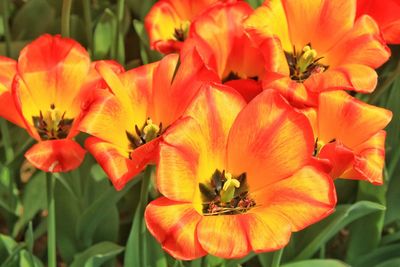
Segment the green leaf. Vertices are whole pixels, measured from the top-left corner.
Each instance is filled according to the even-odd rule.
[[[257,7],[261,6],[261,5],[263,2],[263,0],[246,0],[253,8],[257,8]]]
[[[312,266],[325,267],[350,267],[350,266],[338,260],[324,259],[325,260],[319,259],[314,259],[312,260],[308,260],[290,263],[284,264],[283,263],[282,267],[308,267]]]
[[[34,236],[33,231],[32,222],[29,222],[28,229],[26,230],[25,237],[25,242],[27,245],[28,250],[32,253],[33,252],[34,240]]]
[[[23,211],[21,216],[15,225],[12,234],[13,236],[17,236],[20,231],[24,228],[29,221],[33,220],[34,216],[40,211],[46,209],[47,206],[46,201],[46,194],[44,194],[46,187],[46,178],[44,172],[37,172],[29,181],[26,185],[25,188],[22,199]]]
[[[95,59],[105,59],[109,55],[115,39],[116,33],[117,18],[113,12],[108,8],[106,8],[100,18],[95,28],[94,35],[94,52],[93,54]]]
[[[145,64],[153,62],[161,59],[163,57],[162,56],[159,52],[151,50],[149,47],[149,40],[143,24],[142,22],[138,20],[134,20],[133,23],[134,28],[141,41],[141,46],[140,52],[143,64]]]
[[[400,256],[399,258],[395,258],[381,263],[375,266],[376,267],[399,267],[400,265]]]
[[[295,245],[301,249],[295,258],[295,260],[304,260],[312,257],[320,248],[324,244],[342,229],[350,223],[357,219],[377,211],[381,211],[385,209],[385,207],[377,203],[366,201],[360,201],[351,205],[338,205],[335,212],[320,222],[299,233],[294,237],[299,242]]]
[[[381,247],[362,257],[360,257],[354,262],[352,266],[355,267],[374,267],[378,264],[382,263],[388,260],[400,257],[400,244],[393,244],[395,245],[384,246],[386,247]]]
[[[55,17],[55,11],[49,3],[45,0],[31,0],[26,2],[17,12],[13,20],[13,23],[11,28],[11,32],[14,40],[30,40],[38,37],[39,35],[48,31],[48,27],[51,23]]]
[[[17,242],[15,240],[8,236],[1,234],[0,235],[0,262],[4,262],[7,257],[12,253],[13,249],[17,246]]]
[[[79,239],[83,241],[83,244],[87,245],[91,243],[93,235],[98,225],[108,217],[107,211],[113,208],[116,204],[138,180],[138,176],[136,178],[125,186],[123,190],[117,192],[114,187],[110,187],[91,204],[79,217],[77,222],[76,235]]]
[[[356,259],[365,254],[377,248],[381,240],[385,213],[385,209],[381,211],[375,212],[353,222],[349,228],[350,232],[347,250],[346,262],[352,263]],[[378,187],[365,181],[360,181],[357,197],[358,200],[366,200],[381,204],[382,206],[386,205],[386,199],[387,183]],[[365,234],[367,231],[368,235]]]
[[[147,14],[156,1],[157,0],[145,0],[147,1],[139,0],[127,0],[127,4],[130,8],[133,13],[134,14],[142,20],[144,19],[144,18]]]
[[[32,254],[30,253],[26,250],[22,250],[19,255],[19,266],[22,267],[42,267],[44,266],[42,262],[36,257]]]
[[[78,254],[74,258],[74,260],[70,266],[71,267],[99,267],[108,260],[112,259],[124,250],[124,248],[118,245],[111,242],[101,242],[89,248],[83,252]]]

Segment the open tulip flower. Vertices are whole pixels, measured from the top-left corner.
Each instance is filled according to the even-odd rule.
[[[263,52],[265,59],[267,72],[264,81],[264,88],[276,88],[293,104],[300,107],[309,106],[315,106],[319,92],[330,90],[352,90],[364,93],[372,92],[375,88],[377,83],[377,75],[374,69],[382,65],[390,56],[390,50],[385,44],[377,24],[372,18],[366,15],[358,17],[355,21],[356,11],[356,0],[267,0],[245,21],[245,26],[252,40]],[[273,51],[280,46],[280,52]]]
[[[192,20],[198,15],[219,0],[159,0],[156,4],[155,3],[145,18],[145,27],[149,36],[151,48],[157,50],[162,53],[166,54],[179,51],[188,34],[189,28]]]
[[[400,1],[396,0],[384,0],[386,1],[378,0],[357,0],[357,17],[361,16],[366,14],[374,18],[380,27],[384,38],[387,43],[392,44],[400,44]]]
[[[82,109],[85,105],[91,87],[95,85],[97,81],[91,73],[91,64],[89,56],[85,49],[74,40],[57,36],[43,35],[25,47],[21,52],[17,62],[7,59],[0,59],[0,68],[9,69],[2,72],[0,79],[1,85],[1,100],[6,101],[9,108],[1,110],[1,115],[7,119],[26,129],[29,134],[38,142],[27,151],[25,157],[37,168],[47,172],[65,172],[78,167],[84,158],[85,150],[72,139],[78,134],[77,125],[83,113]]]
[[[243,1],[230,1],[226,2],[219,2],[215,4],[205,12],[200,15],[192,22],[189,33],[189,37],[182,49],[195,45],[198,49],[201,56],[208,66],[216,71],[222,82],[233,87],[241,93],[248,101],[262,91],[261,82],[262,76],[265,73],[263,59],[261,52],[252,44],[243,27],[243,20],[251,14],[253,10],[249,4]]]
[[[320,93],[318,108],[315,110],[310,110],[306,112],[314,129],[315,142],[314,155],[320,159],[328,160],[332,168],[330,175],[334,178],[342,178],[366,180],[374,184],[383,184],[382,174],[384,165],[385,153],[385,138],[387,133],[383,130],[390,121],[392,117],[392,113],[385,109],[366,104],[342,91],[333,91]]]
[[[117,74],[109,65],[102,62],[97,63],[97,69],[107,84],[110,90],[97,90],[96,96],[80,126],[81,131],[88,133],[95,137],[87,139],[85,146],[91,152],[110,178],[116,189],[122,189],[125,184],[143,169],[149,162],[153,162],[157,155],[158,143],[162,134],[174,121],[180,117],[200,87],[203,80],[216,80],[215,74],[206,68],[194,49],[185,54],[181,54],[181,63],[178,54],[170,54],[160,61]]]
[[[182,119],[167,130],[160,146],[160,153],[157,172],[157,187],[164,196],[157,199],[149,204],[145,213],[146,222],[149,230],[168,252],[176,258],[186,260],[200,257],[208,253],[222,258],[236,258],[243,257],[251,251],[260,252],[276,250],[286,245],[292,233],[320,220],[332,212],[336,202],[335,190],[331,178],[319,169],[310,166],[314,144],[311,126],[305,116],[297,112],[274,90],[266,90],[251,101],[247,106],[243,98],[233,89],[224,85],[211,84],[205,86],[189,107]]]

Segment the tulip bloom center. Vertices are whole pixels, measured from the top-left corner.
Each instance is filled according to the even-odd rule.
[[[32,118],[34,127],[35,127],[42,141],[43,140],[50,140],[63,139],[67,137],[69,133],[73,123],[74,119],[70,119],[66,118],[66,112],[60,112],[53,103],[51,104],[49,110],[45,112],[39,111],[39,116],[33,116]]]
[[[175,28],[174,33],[173,35],[176,40],[182,42],[187,38],[189,28],[190,24],[190,22],[189,21],[185,21],[181,23],[179,28]]]
[[[148,118],[145,124],[140,128],[136,124],[135,127],[135,131],[136,135],[133,134],[127,131],[126,130],[127,137],[131,145],[131,148],[134,149],[138,147],[151,141],[159,136],[162,132],[162,122],[158,125],[154,124],[152,120]]]
[[[324,57],[317,57],[317,51],[311,47],[311,44],[307,44],[301,51],[302,52],[297,52],[295,46],[293,46],[293,52],[286,52],[285,50],[285,55],[289,66],[290,72],[290,78],[298,82],[302,82],[311,76],[312,74],[321,73],[328,69],[330,67],[322,64],[318,62]]]
[[[202,199],[202,209],[203,215],[209,216],[216,215],[231,215],[244,213],[256,205],[255,201],[249,197],[248,188],[246,180],[246,172],[236,177],[224,170],[222,172],[217,169],[212,176],[210,184],[199,183],[199,187]]]

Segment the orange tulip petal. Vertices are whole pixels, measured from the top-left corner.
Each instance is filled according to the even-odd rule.
[[[164,250],[165,250],[175,258],[185,260],[190,260],[201,257],[207,254],[200,245],[197,239],[196,227],[201,217],[195,210],[192,204],[188,203],[176,202],[163,197],[151,202],[147,207],[145,213],[145,219],[147,227],[152,235],[161,243]]]
[[[400,19],[399,15],[400,11],[400,2],[397,0],[388,0],[384,1],[378,0],[357,0],[357,17],[367,14],[374,18],[379,25],[380,28],[387,43],[392,44],[400,44]]]
[[[333,142],[335,143],[330,143],[323,146],[318,156],[321,159],[325,160],[329,160],[332,167],[329,174],[333,179],[340,178],[344,178],[342,175],[352,169],[352,167],[354,164],[355,156],[353,151],[345,146],[339,142]]]
[[[318,92],[332,90],[352,90],[363,93],[369,93],[373,92],[377,84],[377,80],[378,76],[374,69],[364,65],[356,64],[348,64],[344,65],[341,65],[337,67],[334,67],[323,73],[313,75],[308,78],[304,83],[308,90],[314,92]]]
[[[344,64],[359,64],[368,66],[372,68],[377,68],[387,61],[390,56],[390,49],[386,46],[384,41],[381,36],[378,26],[372,18],[368,16],[363,16],[358,18],[354,25],[353,29],[349,31],[335,47],[325,55],[324,55],[332,68]]]
[[[271,210],[265,212],[261,209],[254,208],[253,210],[241,217],[242,226],[247,234],[248,241],[253,251],[257,253],[267,252],[277,250],[285,246],[289,241],[291,234],[291,223],[283,216],[281,214]]]
[[[121,190],[125,185],[128,182],[132,179],[144,169],[154,155],[157,145],[158,139],[153,140],[153,142],[148,143],[140,147],[140,151],[139,149],[134,156],[132,152],[132,159],[129,159],[129,154],[112,144],[103,141],[95,137],[89,137],[85,143],[85,147],[95,158],[106,173],[117,190]]]
[[[22,117],[17,109],[16,105],[14,104],[14,100],[11,91],[12,84],[14,77],[16,73],[16,62],[15,60],[0,56],[0,106],[5,108],[0,109],[0,116],[25,129],[25,125]]]
[[[162,60],[154,73],[153,80],[153,94],[150,115],[157,123],[160,122],[166,127],[173,123],[176,119],[180,117],[198,92],[205,81],[219,81],[215,73],[207,67],[196,50],[196,47],[192,47],[181,52],[180,56],[176,55],[169,55]]]
[[[291,231],[299,231],[308,226],[320,220],[333,212],[336,202],[336,194],[334,185],[332,179],[325,173],[312,167],[307,166],[294,173],[291,177],[273,184],[259,191],[252,193],[256,203],[260,205],[260,209],[267,214],[271,211],[274,213],[280,214],[288,220],[292,226]]]
[[[342,178],[357,179],[367,180],[372,183],[378,185],[383,184],[383,170],[385,163],[385,143],[386,131],[380,131],[365,142],[354,148],[355,157],[355,161],[352,170],[346,172],[341,176]]]
[[[74,118],[77,114],[71,114],[70,106],[79,92],[88,74],[90,67],[90,59],[88,54],[84,48],[78,43],[71,39],[45,34],[35,40],[24,48],[21,52],[18,61],[18,74],[24,82],[39,110],[48,110],[53,103],[59,111],[66,111],[66,116]],[[22,111],[25,117],[24,105],[22,102]]]
[[[236,79],[238,80],[233,80],[223,83],[226,85],[232,87],[241,94],[246,101],[247,102],[249,102],[260,93],[262,92],[262,87],[260,82],[250,79]]]
[[[130,144],[126,131],[128,129],[133,131],[134,122],[130,120],[129,116],[117,97],[108,91],[101,89],[95,91],[95,99],[89,107],[84,117],[79,124],[79,130],[90,134],[114,145],[119,147],[119,149],[124,150],[128,152]]]
[[[196,18],[193,22],[190,29],[190,38],[196,38],[196,43],[199,43],[199,51],[210,67],[215,64],[215,68],[219,76],[222,80],[228,77],[231,72],[237,75],[241,78],[249,78],[262,75],[264,71],[260,51],[252,45],[243,28],[242,21],[253,11],[249,4],[243,1],[229,1],[225,2],[221,1]]]
[[[204,250],[213,255],[224,258],[239,258],[243,257],[249,253],[251,249],[246,233],[246,229],[242,225],[242,218],[247,215],[235,215],[227,216],[221,215],[223,216],[203,216],[198,225],[197,234],[199,241]]]
[[[240,110],[244,107],[245,102],[238,93],[231,88],[221,85],[213,84],[204,86],[188,108],[184,115],[189,117],[179,124],[170,128],[163,137],[167,145],[161,146],[160,153],[160,160],[157,176],[159,190],[170,199],[192,201],[197,191],[199,180],[208,180],[216,169],[220,169],[225,167],[225,152],[228,134],[232,124]],[[186,186],[175,186],[182,184]]]
[[[37,168],[43,171],[48,172],[67,172],[72,170],[78,167],[82,163],[84,156],[86,152],[79,144],[74,141],[70,139],[63,139],[61,140],[55,140],[43,141],[39,142],[31,147],[25,154],[25,156],[29,162],[33,164]]]
[[[297,112],[276,92],[272,90],[266,90],[259,95],[244,108],[235,121],[229,134],[227,155],[228,159],[228,169],[233,173],[238,175],[246,171],[249,185],[252,190],[256,190],[279,180],[286,178],[306,164],[309,160],[314,146],[314,140],[311,127],[307,119],[304,115]],[[262,177],[262,179],[255,179],[258,177]]]
[[[324,52],[330,49],[337,41],[341,39],[346,32],[352,28],[356,12],[356,0],[337,0],[333,1],[315,0],[282,0],[282,4],[285,10],[291,41],[297,48],[301,49],[310,42],[317,51]],[[307,34],[303,33],[306,28]]]
[[[354,98],[342,91],[333,91],[320,94],[318,112],[318,138],[326,143],[330,142],[335,139],[341,141],[347,148],[352,148],[364,142],[386,126],[390,122],[392,115],[390,111],[385,109],[366,104]]]
[[[304,85],[304,83],[299,83],[290,79],[289,77],[285,77],[274,81],[269,83],[265,81],[263,85],[264,89],[273,89],[278,91],[281,95],[285,97],[286,100],[294,106],[300,108],[308,107],[312,106],[316,106],[318,101],[318,94],[307,89]]]

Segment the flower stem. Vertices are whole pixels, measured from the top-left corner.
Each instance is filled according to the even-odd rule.
[[[122,48],[121,50],[121,45],[123,45],[119,43],[123,40],[123,22],[124,14],[125,0],[118,0],[117,5],[117,26],[115,44],[115,56],[118,61],[122,64],[123,64],[124,56],[122,55],[124,52]]]
[[[48,216],[48,240],[47,238],[48,246],[48,266],[51,267],[56,267],[57,265],[56,254],[56,226],[55,209],[54,190],[55,182],[55,178],[53,174],[52,173],[48,173],[46,174],[47,182],[47,194]]]
[[[279,267],[280,265],[281,260],[283,252],[283,248],[274,252],[272,262],[271,267]]]
[[[91,15],[91,11],[90,0],[83,0],[83,4],[84,18],[86,29],[86,34],[88,43],[88,47],[91,54],[93,55],[94,50],[93,43],[92,23]]]
[[[12,56],[11,49],[12,48],[11,43],[11,38],[9,24],[8,20],[9,18],[9,0],[3,0],[2,3],[3,3],[2,7],[3,13],[2,15],[4,28],[5,44],[6,52],[6,56],[10,57]]]
[[[4,146],[6,162],[11,162],[14,158],[14,151],[11,144],[11,140],[9,131],[7,123],[7,121],[1,118],[0,125],[2,137],[2,141]]]
[[[71,12],[72,0],[63,0],[62,10],[61,19],[61,35],[64,37],[70,37],[70,16]]]

